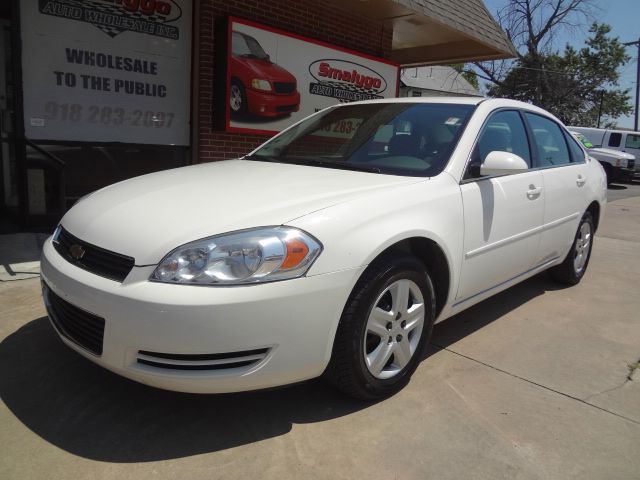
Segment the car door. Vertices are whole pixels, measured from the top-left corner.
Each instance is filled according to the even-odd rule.
[[[464,251],[456,302],[460,304],[524,273],[533,267],[540,237],[539,228],[543,220],[544,194],[542,172],[535,170],[504,176],[482,177],[479,173],[479,165],[492,150],[505,151],[519,155],[531,166],[531,152],[523,120],[518,110],[498,110],[489,117],[478,139],[461,185],[464,213]]]
[[[588,204],[586,184],[588,180],[585,152],[568,132],[551,118],[531,112],[525,112],[524,116],[530,129],[534,151],[534,164],[542,173],[545,192],[544,201],[544,218],[539,247],[535,263],[542,264],[556,259],[566,254],[572,243],[580,220]]]

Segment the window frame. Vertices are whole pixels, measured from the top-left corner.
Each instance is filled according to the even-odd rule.
[[[503,175],[492,175],[486,176],[465,178],[467,174],[470,164],[477,152],[477,146],[480,139],[485,130],[487,124],[495,114],[505,111],[514,111],[518,113],[524,126],[528,143],[531,161],[530,167],[526,172],[522,172],[514,175],[535,171],[566,167],[586,164],[588,160],[588,153],[577,140],[572,137],[568,129],[563,125],[552,117],[531,110],[515,107],[499,107],[488,114],[481,127],[475,139],[472,147],[468,155],[459,185],[500,177]],[[535,140],[533,130],[527,118],[526,113],[539,116],[553,123],[559,127],[563,135],[566,147],[569,154],[570,162],[557,165],[549,165],[541,166],[540,163],[537,145],[533,149],[533,143]],[[569,139],[576,142],[585,155],[581,161],[575,161],[574,156],[568,143]]]

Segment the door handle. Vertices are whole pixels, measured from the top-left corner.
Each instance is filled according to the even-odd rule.
[[[583,178],[582,175],[578,175],[576,182],[577,186],[580,187],[584,186],[586,182],[586,178]]]
[[[527,192],[527,196],[529,200],[533,200],[537,198],[541,195],[543,187],[536,187],[535,185],[531,184],[529,185],[529,189]]]

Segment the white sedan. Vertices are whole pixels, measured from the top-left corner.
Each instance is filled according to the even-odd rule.
[[[395,99],[344,104],[324,109],[284,131],[242,159],[193,166],[146,175],[104,188],[80,200],[65,216],[44,248],[42,260],[43,297],[52,323],[64,343],[92,361],[123,376],[153,386],[178,391],[206,393],[254,390],[324,376],[342,391],[360,398],[380,398],[402,389],[420,362],[435,323],[548,268],[554,279],[570,284],[578,283],[587,270],[595,232],[603,216],[607,187],[602,166],[593,160],[555,117],[536,107],[515,101],[444,97],[435,99]]]

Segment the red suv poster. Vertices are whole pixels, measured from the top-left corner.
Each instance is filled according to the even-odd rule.
[[[399,66],[388,61],[244,20],[230,18],[228,25],[229,38],[227,74],[226,129],[230,131],[257,133],[275,133],[319,110],[337,103],[397,96]]]

